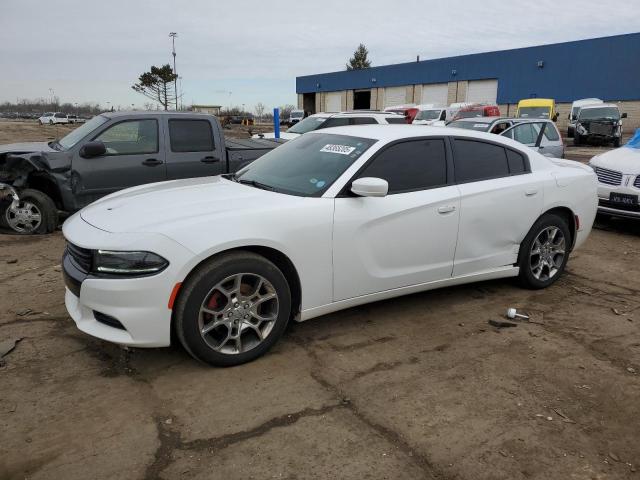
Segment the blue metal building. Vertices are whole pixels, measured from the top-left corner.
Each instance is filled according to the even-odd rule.
[[[607,37],[476,54],[375,67],[363,70],[335,72],[296,77],[296,90],[299,95],[299,103],[309,104],[318,92],[355,92],[369,89],[376,90],[393,87],[466,82],[488,79],[497,80],[497,92],[493,94],[498,104],[513,104],[526,97],[554,98],[558,102],[570,102],[576,99],[588,97],[598,97],[605,100],[626,101],[640,100],[640,32]],[[420,98],[413,98],[418,104]]]

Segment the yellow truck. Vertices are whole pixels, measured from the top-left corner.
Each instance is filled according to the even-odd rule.
[[[516,116],[520,118],[538,118],[549,119],[556,121],[558,116],[554,99],[532,98],[528,99],[519,100]]]

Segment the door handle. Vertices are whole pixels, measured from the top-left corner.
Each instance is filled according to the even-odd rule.
[[[151,158],[152,159],[147,159],[142,162],[142,165],[149,166],[154,166],[161,165],[163,162],[157,159]]]
[[[534,196],[538,193],[538,189],[528,189],[530,190],[526,190],[525,193],[526,196]]]
[[[449,213],[455,211],[456,209],[457,208],[453,205],[450,205],[446,206],[442,206],[437,209],[438,213],[443,214]]]
[[[203,163],[208,164],[219,162],[221,160],[217,157],[211,156],[206,156],[199,160]]]

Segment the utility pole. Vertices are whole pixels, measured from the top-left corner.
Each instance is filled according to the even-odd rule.
[[[170,32],[169,36],[172,40],[172,44],[173,66],[173,72],[175,76],[174,85],[176,100],[176,110],[178,110],[178,91],[177,82],[178,78],[176,68],[176,59],[175,42],[175,38],[179,35],[175,32]]]

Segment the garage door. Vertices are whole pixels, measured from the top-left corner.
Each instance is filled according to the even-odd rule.
[[[490,103],[495,104],[497,99],[497,91],[498,83],[496,79],[489,80],[483,80],[469,81],[467,92],[467,102],[484,103]]]
[[[389,87],[385,89],[385,97],[384,106],[385,108],[393,106],[401,105],[406,103],[406,87]]]
[[[341,112],[341,104],[342,92],[331,92],[326,94],[326,112]]]
[[[422,87],[422,93],[421,104],[432,104],[440,106],[444,106],[447,105],[448,95],[448,83],[439,83],[437,84],[424,84]]]

